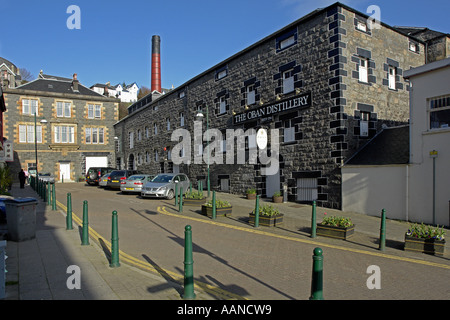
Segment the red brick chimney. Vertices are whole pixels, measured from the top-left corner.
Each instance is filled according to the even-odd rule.
[[[160,37],[156,35],[155,35],[153,36],[152,37],[152,56],[151,77],[151,90],[152,92],[156,90],[157,91],[161,93],[161,74],[160,53]]]

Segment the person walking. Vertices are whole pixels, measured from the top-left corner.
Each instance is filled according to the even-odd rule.
[[[25,173],[23,169],[22,168],[18,175],[20,184],[20,188],[24,189],[25,180],[26,178]]]

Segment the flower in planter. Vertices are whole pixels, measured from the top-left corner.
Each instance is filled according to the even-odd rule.
[[[256,194],[256,189],[252,188],[251,189],[247,189],[246,194]]]
[[[339,227],[343,227],[347,228],[353,226],[353,223],[350,218],[346,217],[334,216],[330,216],[328,217],[324,217],[323,221],[321,223],[322,225],[326,225]]]
[[[279,210],[275,208],[270,205],[264,205],[260,207],[259,208],[259,215],[264,216],[270,216],[268,217],[276,216],[280,215],[280,214]],[[252,214],[255,214],[255,210],[254,211],[253,209]]]
[[[282,195],[280,191],[277,191],[273,193],[273,197],[281,197]]]
[[[199,192],[188,192],[184,194],[184,198],[187,199],[199,200],[204,198],[204,196]]]
[[[224,201],[216,199],[216,208],[222,208],[231,207],[231,205],[228,201]],[[204,204],[204,206],[211,207],[212,207],[212,200],[210,200]]]
[[[439,228],[439,224],[437,227],[426,225],[422,224],[411,224],[410,227],[406,233],[406,235],[411,237],[429,239],[444,240],[446,232],[443,229],[443,227]]]

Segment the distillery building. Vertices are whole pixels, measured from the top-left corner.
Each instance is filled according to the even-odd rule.
[[[318,205],[338,209],[342,207],[341,192],[341,164],[384,128],[408,123],[410,83],[402,76],[405,70],[427,63],[426,42],[406,32],[380,22],[371,25],[368,16],[340,3],[336,3],[328,7],[316,10],[230,57],[163,95],[149,95],[130,106],[128,115],[115,124],[116,148],[116,166],[153,173],[166,172],[185,172],[196,186],[202,179],[205,189],[209,181],[212,190],[241,194],[254,187],[261,196],[269,197],[278,190],[284,193],[289,201],[300,202],[317,201]],[[278,171],[269,175],[265,174],[267,163],[251,159],[252,149],[258,149],[255,132],[262,128],[270,132],[278,128]],[[222,139],[218,141],[213,156],[223,154],[223,164],[194,161],[205,152],[208,144],[204,136],[200,144],[194,142],[195,123],[202,121],[202,132],[213,128],[222,132]],[[193,148],[180,150],[177,146],[179,142],[171,139],[175,131],[181,128],[187,130]],[[241,128],[246,134],[244,143],[239,144],[238,138],[226,134],[231,128],[235,132]],[[225,162],[225,155],[233,144],[234,161]],[[180,164],[173,160],[180,156],[190,160]],[[268,151],[276,143],[268,136]],[[244,163],[237,161],[239,154],[244,156]],[[159,53],[159,48],[152,51]]]

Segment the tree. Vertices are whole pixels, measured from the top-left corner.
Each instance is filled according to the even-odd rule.
[[[25,68],[19,68],[20,73],[22,80],[22,84],[26,83],[32,80],[34,77],[30,71],[29,71]]]
[[[146,96],[147,95],[151,93],[151,90],[148,88],[144,86],[140,88],[138,92],[137,99],[139,100]]]

